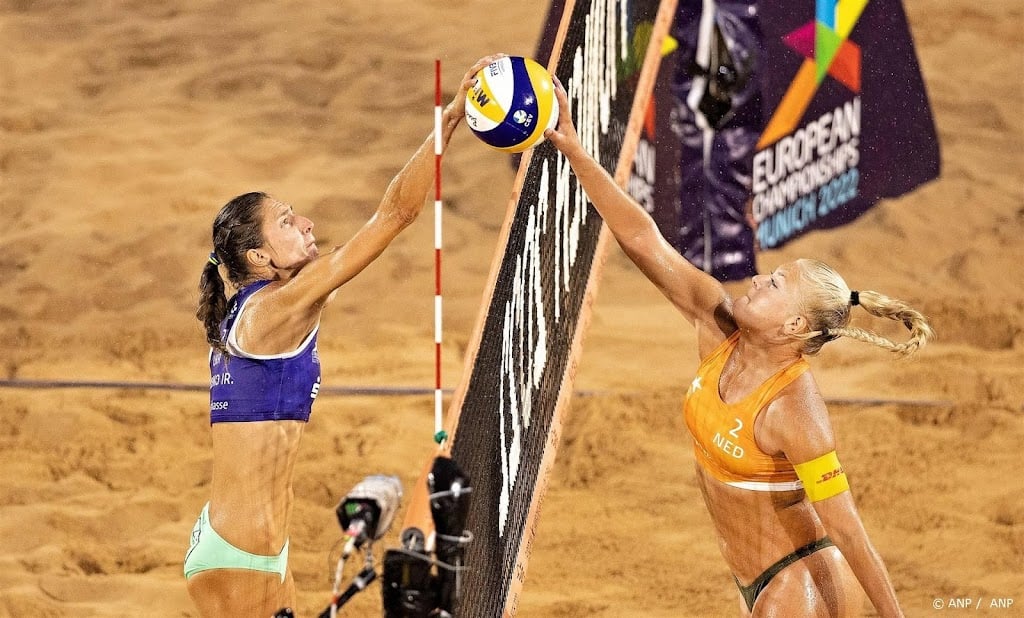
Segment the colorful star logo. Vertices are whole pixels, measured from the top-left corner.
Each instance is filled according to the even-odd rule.
[[[775,142],[794,130],[824,78],[828,75],[840,82],[853,92],[859,93],[861,84],[861,51],[859,46],[847,39],[869,0],[816,0],[816,12],[815,19],[785,36],[783,40],[787,46],[806,57],[761,136],[756,148],[760,149]]]

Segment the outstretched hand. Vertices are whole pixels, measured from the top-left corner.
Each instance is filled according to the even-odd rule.
[[[554,90],[559,106],[559,113],[558,122],[555,128],[546,130],[544,135],[557,149],[567,156],[574,154],[582,148],[576,129],[573,123],[570,106],[567,94],[563,86],[557,76],[553,76]]]
[[[465,102],[468,93],[475,83],[475,76],[483,68],[508,55],[503,53],[497,53],[480,59],[472,65],[462,78],[458,92],[444,110],[444,114],[452,129],[465,117]]]

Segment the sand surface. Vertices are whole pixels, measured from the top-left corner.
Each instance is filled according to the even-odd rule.
[[[0,0],[0,378],[28,380],[128,380],[202,385],[208,379],[204,338],[193,313],[213,215],[231,196],[257,188],[277,195],[314,219],[322,247],[342,242],[371,214],[385,186],[433,123],[433,60],[443,59],[447,97],[466,66],[492,51],[531,55],[547,3],[482,0],[222,2]],[[833,344],[811,364],[831,407],[839,445],[865,525],[885,560],[908,616],[968,615],[967,610],[933,610],[934,599],[981,598],[983,615],[1024,615],[1024,493],[1020,479],[1024,416],[1024,11],[1018,1],[915,0],[907,4],[942,143],[943,176],[904,198],[885,202],[849,226],[808,236],[760,259],[763,270],[803,255],[833,263],[854,288],[879,290],[911,301],[931,317],[940,339],[913,361],[895,363],[882,351],[853,341]],[[735,616],[736,594],[694,481],[689,443],[678,407],[697,363],[692,329],[620,253],[611,247],[582,358],[573,404],[545,503],[520,611],[521,616]],[[210,488],[207,395],[202,391],[1,388],[0,393],[0,616],[194,616],[180,571],[188,534]],[[340,535],[332,507],[367,473],[398,474],[409,487],[432,451],[432,397],[323,396],[318,402],[299,456],[291,553],[302,617],[320,612],[330,591],[329,551]],[[346,286],[324,318],[320,342],[326,386],[433,386],[432,224],[429,213],[403,234],[376,264]],[[444,385],[456,386],[514,176],[506,161],[460,128],[446,161]],[[350,604],[346,616],[379,616],[379,586]],[[992,598],[1014,598],[1012,610],[989,609]],[[935,402],[927,405],[871,403],[887,399]]]

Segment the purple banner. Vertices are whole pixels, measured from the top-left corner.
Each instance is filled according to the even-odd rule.
[[[778,0],[761,17],[763,52],[761,88],[766,120],[752,161],[751,214],[760,248],[774,248],[810,230],[836,227],[855,219],[881,199],[901,195],[940,175],[940,158],[938,140],[906,16],[900,0],[818,0],[814,5],[806,0]]]
[[[767,4],[751,0],[718,1],[708,8],[702,0],[680,0],[634,165],[628,191],[653,215],[664,236],[691,262],[722,281],[742,279],[756,273],[756,252],[779,247],[811,230],[832,228],[850,222],[882,199],[899,196],[938,176],[940,165],[939,144],[906,16],[900,0],[779,0]],[[543,59],[555,33],[549,25],[537,49]]]

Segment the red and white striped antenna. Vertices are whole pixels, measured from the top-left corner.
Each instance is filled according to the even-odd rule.
[[[443,398],[441,370],[442,323],[441,251],[442,247],[442,191],[441,187],[442,153],[443,147],[442,128],[441,62],[438,58],[435,62],[435,108],[434,112],[435,162],[434,240],[435,266],[434,328],[435,350],[435,382],[434,405],[435,424],[434,441],[440,445],[446,440],[447,434],[443,429],[443,421],[442,408]]]

